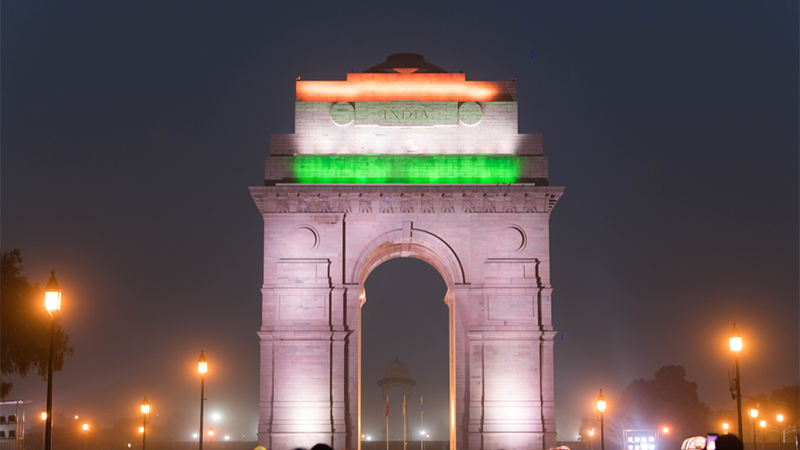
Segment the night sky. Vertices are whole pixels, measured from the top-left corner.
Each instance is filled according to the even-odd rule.
[[[442,68],[465,71],[468,80],[517,80],[520,133],[543,133],[551,185],[567,187],[551,218],[551,242],[556,391],[559,440],[574,440],[582,416],[588,416],[599,387],[613,399],[629,383],[669,364],[682,364],[711,409],[733,406],[727,386],[727,337],[735,320],[746,340],[741,365],[743,395],[753,395],[799,381],[798,286],[798,2],[417,2],[71,2],[5,1],[2,10],[2,128],[2,249],[21,248],[27,276],[43,285],[54,268],[64,292],[63,322],[76,352],[55,377],[55,410],[112,424],[117,418],[135,416],[145,394],[159,417],[184,410],[197,415],[199,383],[194,364],[202,348],[208,356],[207,411],[222,414],[214,428],[234,438],[254,440],[257,419],[259,322],[263,223],[246,187],[263,184],[263,162],[269,151],[269,134],[293,132],[294,79],[339,79],[383,61],[390,53],[415,52]],[[375,384],[395,356],[407,364],[416,384],[414,410],[418,416],[418,393],[426,394],[426,421],[434,439],[446,439],[446,428],[434,428],[447,414],[447,311],[442,278],[425,262],[397,260],[379,267],[367,282],[364,364],[364,411],[380,414],[380,388]],[[25,397],[43,410],[47,384],[32,376],[15,382],[11,398]],[[379,418],[365,418],[365,432],[379,437]]]

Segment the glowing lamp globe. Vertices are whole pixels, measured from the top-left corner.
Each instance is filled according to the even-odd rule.
[[[212,427],[210,430],[209,428],[209,433],[208,431],[209,436],[213,436],[214,435],[214,431]]]
[[[198,360],[198,372],[202,375],[206,374],[208,370],[208,364],[203,351],[201,351],[201,354]]]
[[[47,418],[47,414],[46,412],[42,412],[41,415],[41,420],[46,420]]]
[[[144,427],[140,427],[138,428],[139,432],[140,433],[144,433]]]
[[[143,401],[141,405],[141,413],[145,414],[149,414],[151,409],[150,405],[147,400],[145,396]]]
[[[729,424],[727,423],[723,423],[722,426],[723,430],[727,431],[729,428]]]
[[[765,420],[761,420],[759,424],[762,428],[766,427],[766,422]]]
[[[784,418],[784,415],[782,414],[777,414],[777,421],[779,422],[783,422]]]
[[[667,427],[663,427],[662,430],[663,433],[665,434],[669,433],[669,428]]]
[[[606,410],[607,404],[605,397],[602,394],[602,389],[600,389],[600,394],[597,399],[596,402],[596,409],[602,413]]]
[[[82,426],[82,428],[84,431],[88,431],[89,427],[90,426],[86,423],[85,422]]]
[[[750,409],[750,417],[754,418],[758,417],[758,410],[756,409]]]
[[[729,340],[731,352],[738,353],[742,350],[742,339],[740,334],[737,328],[734,322],[731,336]]]
[[[590,429],[592,430],[589,430],[588,434],[590,435],[588,436],[593,436],[594,434],[594,429]]]
[[[51,278],[48,280],[45,291],[45,307],[47,311],[51,313],[60,311],[61,307],[61,293],[54,271],[51,271]]]

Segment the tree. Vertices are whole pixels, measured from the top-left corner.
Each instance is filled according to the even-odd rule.
[[[0,275],[0,374],[5,375],[15,373],[23,378],[30,372],[35,372],[46,381],[49,360],[50,330],[50,316],[44,308],[44,294],[38,283],[30,284],[26,277],[22,276],[22,259],[19,249],[1,253]],[[56,315],[54,346],[54,371],[61,371],[66,357],[73,354],[73,348],[69,346],[69,337],[58,322],[60,318]],[[12,387],[11,383],[1,382],[0,399],[6,398]]]
[[[662,435],[662,448],[665,440],[678,445],[684,439],[692,436],[705,435],[709,429],[709,408],[699,400],[696,383],[686,380],[686,370],[682,366],[669,365],[660,368],[655,374],[655,378],[651,380],[639,379],[628,385],[621,395],[621,405],[628,415],[628,428],[637,428],[660,429],[665,425],[671,430],[667,435]]]

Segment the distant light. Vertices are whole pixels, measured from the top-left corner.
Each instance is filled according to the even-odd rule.
[[[77,420],[79,417],[78,415],[75,415],[74,418],[75,419]]]
[[[45,307],[48,312],[52,314],[55,311],[60,311],[61,307],[61,292],[53,271],[51,271],[51,277],[48,281],[45,292]]]
[[[197,438],[198,436],[197,432],[196,434],[195,432],[192,436],[193,438]]]
[[[139,432],[140,433],[144,433],[144,427],[140,427],[138,428]]]
[[[371,441],[371,436],[369,435],[367,435],[366,439],[367,441]]]
[[[778,422],[782,422],[784,419],[784,415],[782,414],[777,414],[777,420]]]
[[[663,427],[662,430],[663,433],[665,434],[669,433],[669,428],[667,427]]]
[[[214,435],[214,431],[212,427],[208,432],[209,436],[213,436]]]
[[[628,442],[632,442],[634,441],[633,437],[628,437]]]
[[[650,441],[648,442],[654,442],[654,437],[650,436],[648,440]]]
[[[764,427],[766,427],[766,422],[765,420],[761,420],[760,422],[760,426],[763,428]]]
[[[89,430],[89,426],[88,423],[84,423],[82,426],[82,428],[84,431],[88,431]]]
[[[46,420],[47,418],[47,414],[46,412],[42,412],[41,415],[41,420]]]
[[[131,446],[130,442],[129,444],[128,442],[127,447],[130,448]]]
[[[218,421],[221,419],[221,415],[218,413],[214,413],[212,416],[213,420]]]
[[[201,351],[201,354],[198,360],[198,372],[202,375],[204,375],[208,370],[208,364],[203,351]]]
[[[589,430],[588,434],[590,435],[588,436],[593,436],[594,434],[594,429],[590,429],[592,430]]]
[[[226,440],[226,441],[230,439],[230,437],[226,435],[225,437],[224,435],[224,440]]]
[[[750,409],[750,417],[754,418],[757,417],[758,417],[758,410],[756,409]]]
[[[421,435],[423,435],[424,437],[425,433],[424,431],[423,431],[421,431]]]
[[[742,349],[742,339],[740,334],[734,322],[733,327],[732,334],[729,340],[730,346],[730,350],[735,353],[739,353]]]
[[[726,430],[726,432],[729,428],[729,424],[727,423],[723,423],[722,426],[723,430]]]
[[[151,409],[150,405],[147,400],[145,396],[143,401],[141,405],[141,413],[145,414],[149,414]]]
[[[600,411],[603,414],[607,407],[607,403],[605,398],[602,394],[602,389],[600,389],[600,394],[597,399],[596,402],[596,409]]]

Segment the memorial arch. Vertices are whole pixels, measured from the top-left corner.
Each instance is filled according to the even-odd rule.
[[[360,448],[361,428],[360,324],[366,278],[381,262],[398,257],[413,257],[426,261],[440,273],[448,288],[445,300],[449,309],[450,449],[544,449],[555,446],[553,382],[553,341],[549,255],[549,216],[564,188],[549,186],[547,164],[540,135],[517,134],[516,82],[467,82],[464,74],[448,73],[412,54],[399,54],[364,72],[347,74],[347,81],[296,81],[295,134],[273,135],[265,167],[265,185],[249,189],[264,221],[264,256],[260,342],[261,371],[259,445],[278,450],[307,447],[323,441],[337,450]]]

